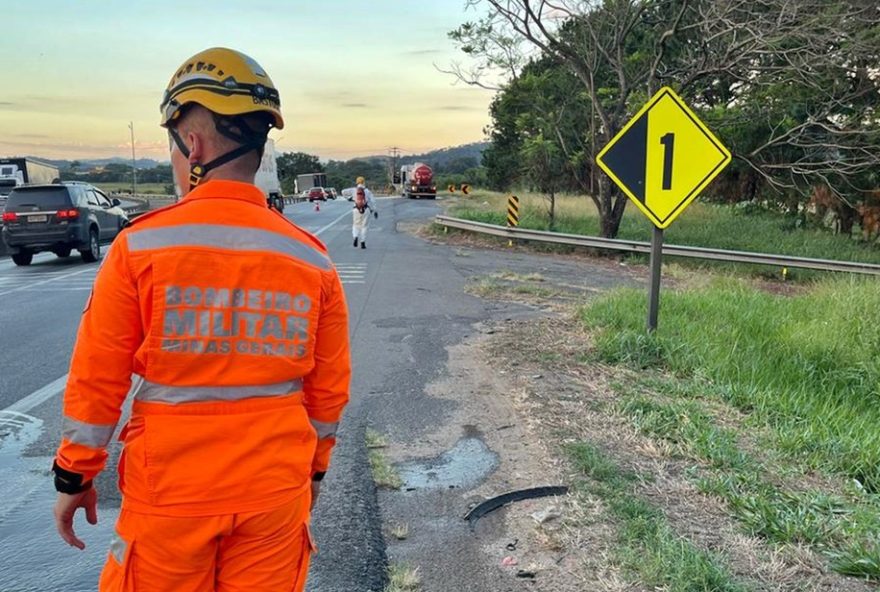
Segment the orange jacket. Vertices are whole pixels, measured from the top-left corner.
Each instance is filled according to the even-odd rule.
[[[339,277],[321,242],[267,207],[264,195],[255,186],[229,181],[210,181],[198,187],[179,203],[141,217],[116,239],[100,270],[80,326],[65,394],[63,438],[55,462],[89,481],[103,469],[107,456],[105,449],[115,429],[134,374],[143,379],[135,394],[131,418],[119,437],[126,444],[118,466],[124,507],[142,512],[190,516],[266,510],[283,504],[306,489],[313,473],[327,471],[338,422],[349,397],[350,365],[347,310]]]

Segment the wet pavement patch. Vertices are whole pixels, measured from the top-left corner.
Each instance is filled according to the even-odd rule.
[[[477,485],[492,473],[497,467],[499,462],[498,455],[488,448],[482,440],[471,435],[459,440],[453,448],[434,458],[409,461],[397,464],[396,467],[403,482],[403,489],[407,491],[431,489],[471,488]]]
[[[118,512],[116,508],[105,508],[100,502],[102,497],[99,491],[98,526],[87,524],[82,510],[77,511],[75,519],[75,533],[88,545],[84,552],[71,548],[61,540],[54,527],[52,509],[56,496],[50,472],[52,457],[25,457],[27,448],[39,439],[45,425],[41,419],[21,413],[0,410],[0,479],[5,485],[0,515],[0,590],[31,592],[59,590],[60,582],[64,583],[63,589],[77,591],[94,590],[105,558]]]

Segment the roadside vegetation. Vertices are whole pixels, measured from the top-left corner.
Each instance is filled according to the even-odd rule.
[[[799,218],[766,209],[708,203],[696,201],[664,233],[664,243],[827,259],[880,263],[880,250],[875,243],[862,241],[860,232],[855,232],[853,237],[833,233],[818,222],[808,217]],[[593,203],[583,196],[563,195],[556,198],[556,217],[554,231],[562,233],[599,236],[600,220]],[[459,197],[450,206],[449,215],[491,224],[506,225],[508,194],[481,190],[467,197]],[[541,195],[529,192],[515,192],[520,200],[520,227],[538,230],[551,230],[546,200]],[[645,216],[633,207],[629,207],[622,218],[618,239],[650,241],[652,228]],[[778,270],[770,270],[765,266],[749,266],[702,262],[690,259],[688,265],[710,266],[714,268],[748,268],[778,275]],[[791,276],[815,277],[815,273],[789,269]]]
[[[169,195],[174,193],[174,188],[172,183],[137,183],[137,194]],[[130,181],[128,182],[100,182],[94,183],[98,188],[111,193],[121,192],[122,193],[131,193],[132,185]]]
[[[705,493],[723,498],[747,531],[776,543],[803,544],[823,553],[837,572],[880,579],[880,407],[880,395],[880,325],[871,321],[880,304],[876,281],[848,279],[822,282],[805,294],[788,298],[760,292],[735,279],[719,278],[703,288],[684,292],[668,292],[663,296],[660,331],[648,336],[644,329],[645,293],[628,290],[613,293],[582,309],[581,318],[594,333],[594,359],[640,370],[639,379],[618,383],[619,404],[617,410],[631,418],[634,426],[646,434],[666,441],[707,464],[711,469],[699,477],[698,485]],[[740,432],[720,425],[709,410],[714,402],[727,404],[742,414]],[[836,481],[836,488],[809,486],[818,481]]]
[[[572,468],[576,495],[600,500],[617,533],[612,562],[648,589],[683,590],[800,590],[805,589],[866,590],[880,582],[880,363],[880,324],[874,322],[880,302],[876,279],[836,275],[817,279],[785,295],[734,270],[698,272],[672,264],[664,272],[678,280],[662,293],[658,332],[645,332],[646,290],[622,289],[583,301],[562,278],[502,272],[472,279],[467,291],[486,298],[516,300],[535,306],[547,300],[517,289],[526,279],[544,292],[557,292],[555,314],[544,320],[521,321],[516,330],[499,334],[490,356],[504,370],[515,366],[521,374],[546,377],[526,388],[536,397],[533,409],[545,415],[559,454]],[[682,507],[699,515],[702,507],[717,507],[731,526],[723,526],[715,509],[682,524]],[[761,575],[753,577],[743,566],[761,557]],[[673,483],[675,493],[655,494]],[[530,343],[529,351],[516,351],[521,343]],[[645,440],[635,444],[630,433]]]
[[[633,485],[646,477],[629,472],[620,468],[598,448],[588,443],[578,443],[568,447],[569,454],[576,469],[591,480],[579,483],[580,489],[601,499],[619,525],[619,544],[616,558],[631,572],[637,573],[642,583],[652,588],[680,592],[745,592],[750,589],[738,582],[725,567],[723,557],[698,549],[685,538],[681,537],[670,527],[661,511],[635,494]]]
[[[866,64],[876,64],[880,17],[873,5],[847,0],[762,0],[691,1],[625,0],[553,4],[528,0],[509,2],[474,0],[468,4],[476,9],[470,20],[448,34],[466,61],[451,63],[448,73],[466,84],[499,89],[490,106],[491,123],[486,130],[490,145],[481,155],[487,186],[500,191],[522,186],[534,188],[547,198],[552,220],[558,195],[576,192],[592,203],[600,221],[596,235],[618,237],[627,198],[597,166],[597,155],[662,86],[671,86],[729,149],[735,158],[712,186],[710,197],[722,203],[769,204],[796,215],[810,202],[834,214],[844,233],[863,214],[860,206],[879,209],[880,125],[880,76]]]

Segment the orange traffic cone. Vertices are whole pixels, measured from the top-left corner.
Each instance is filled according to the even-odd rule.
[[[317,200],[315,200],[315,212],[320,211],[320,202]]]

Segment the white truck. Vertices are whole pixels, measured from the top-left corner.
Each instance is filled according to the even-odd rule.
[[[2,158],[0,162],[0,211],[5,203],[8,195],[12,189],[20,185],[33,184],[51,184],[60,178],[59,170],[56,166],[29,158]]]
[[[323,188],[327,186],[326,173],[317,172],[315,173],[301,174],[297,175],[296,182],[296,192],[299,193],[318,187],[319,188]]]
[[[266,195],[268,206],[276,208],[279,212],[283,212],[284,204],[282,191],[277,169],[277,156],[275,151],[274,140],[268,139],[265,146],[261,163],[255,177],[255,185],[261,189]]]

